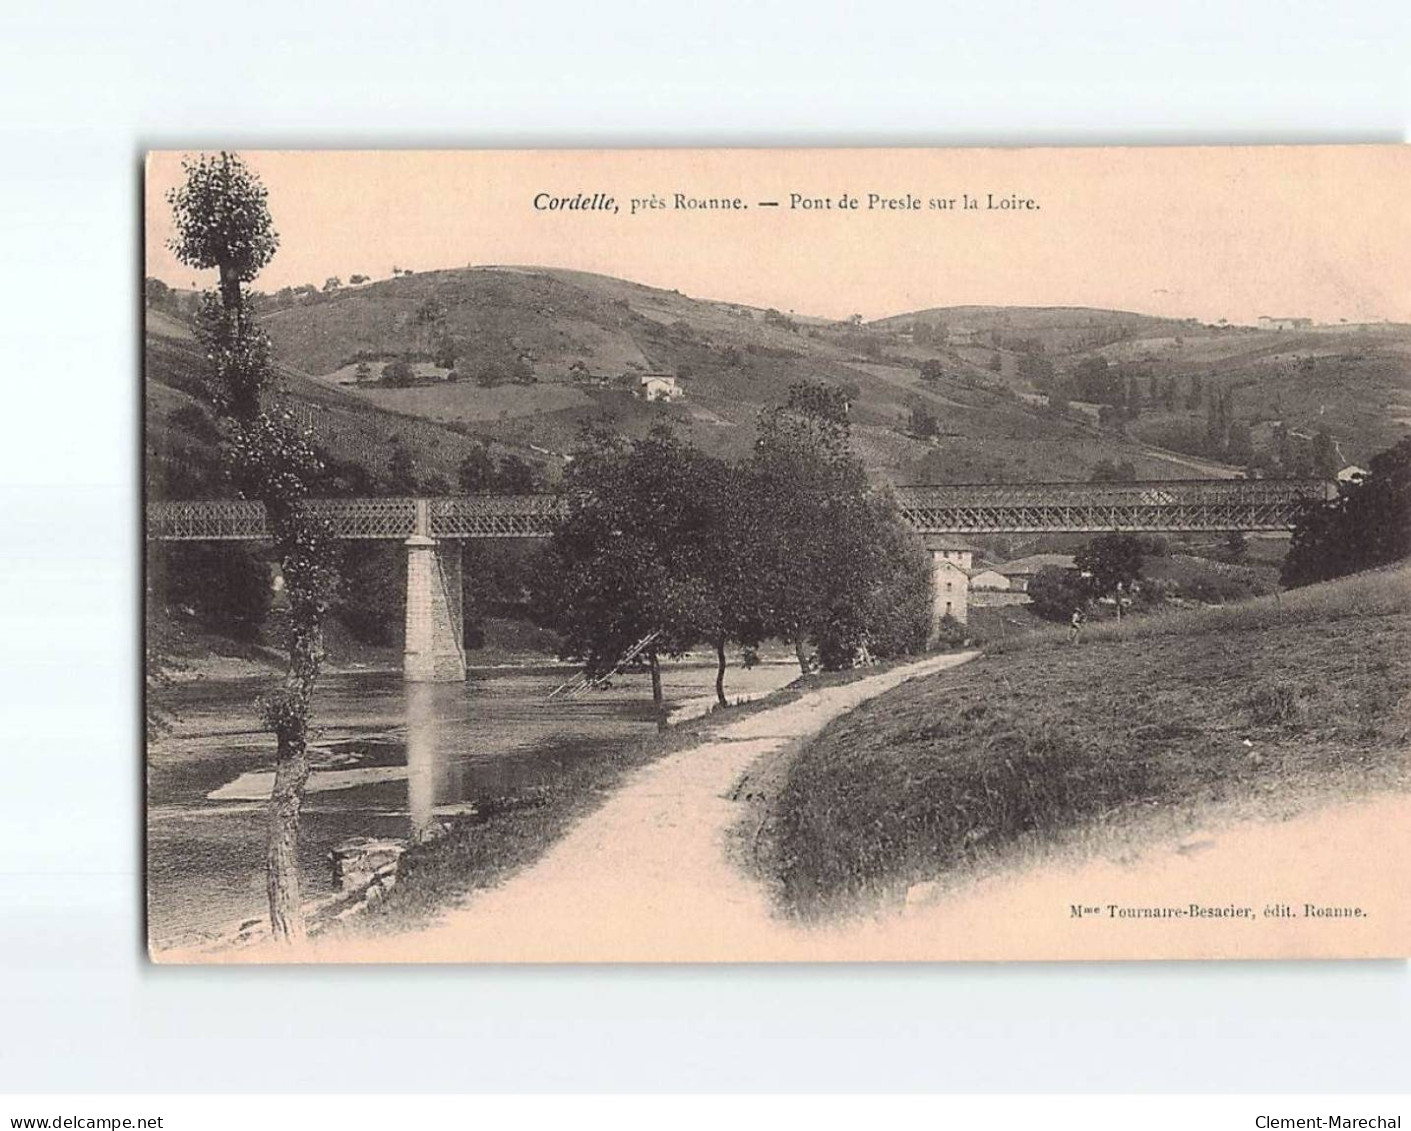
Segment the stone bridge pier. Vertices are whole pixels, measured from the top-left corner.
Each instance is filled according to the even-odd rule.
[[[414,531],[404,544],[407,552],[405,626],[404,676],[408,682],[448,682],[465,681],[467,673],[464,645],[462,593],[462,550],[459,541],[438,541],[431,536],[428,501],[417,499]]]

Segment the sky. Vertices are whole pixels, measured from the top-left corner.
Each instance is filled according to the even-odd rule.
[[[708,298],[838,319],[857,312],[870,319],[931,307],[957,305],[1090,306],[1249,324],[1262,315],[1411,323],[1411,146],[1270,147],[1156,149],[331,151],[241,153],[265,183],[281,247],[254,285],[265,291],[359,273],[385,279],[394,266],[418,271],[488,264],[536,265],[592,271]],[[177,263],[165,245],[172,228],[165,193],[181,181],[181,152],[157,152],[147,158],[146,272],[175,286],[210,285],[211,278]],[[677,208],[676,194],[747,204],[739,210]],[[580,196],[616,209],[549,209],[545,201]],[[829,203],[818,208],[791,207],[795,197]],[[631,209],[654,196],[667,207]],[[1030,207],[987,207],[1018,198]],[[981,207],[963,208],[966,194]]]

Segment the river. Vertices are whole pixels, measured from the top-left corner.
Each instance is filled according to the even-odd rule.
[[[570,698],[548,695],[572,674],[560,668],[475,669],[465,684],[408,684],[393,672],[326,675],[315,692],[310,776],[301,825],[301,871],[307,898],[331,892],[330,849],[350,836],[409,837],[488,800],[529,796],[572,762],[651,734],[656,724],[646,675],[618,676],[612,686]],[[278,681],[272,676],[242,679],[202,679],[171,689],[175,727],[149,747],[147,767],[148,925],[156,944],[189,940],[265,913],[263,857],[265,806],[272,780],[273,738],[258,728],[254,699]],[[664,690],[675,719],[702,712],[713,702],[714,665],[683,662],[663,667]],[[727,673],[727,692],[733,699],[755,697],[788,683],[798,672],[793,664],[773,663]]]

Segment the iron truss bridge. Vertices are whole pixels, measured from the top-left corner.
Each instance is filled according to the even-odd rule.
[[[943,534],[1074,532],[1175,532],[1286,531],[1292,528],[1303,500],[1327,498],[1331,487],[1320,480],[1181,480],[1107,484],[1051,483],[1016,485],[956,485],[900,487],[895,491],[904,519],[921,534]]]
[[[948,534],[1129,531],[1140,532],[1289,531],[1304,500],[1326,498],[1331,487],[1320,480],[1191,480],[1112,484],[943,485],[899,487],[894,491],[904,519],[920,534]],[[552,495],[432,497],[428,498],[311,499],[306,505],[328,520],[336,537],[353,540],[405,540],[417,533],[443,539],[541,538],[550,536],[564,504]],[[270,537],[263,505],[249,500],[154,502],[147,507],[147,539],[166,541],[263,541]]]

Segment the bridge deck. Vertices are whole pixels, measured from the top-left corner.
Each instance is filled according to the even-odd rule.
[[[894,490],[903,517],[918,533],[1162,532],[1289,531],[1303,499],[1325,498],[1330,486],[1318,480],[1185,480],[1113,484],[1048,483],[1044,484],[905,486]],[[485,496],[426,498],[316,499],[307,504],[328,519],[337,537],[353,540],[405,540],[416,530],[418,502],[423,502],[431,536],[454,539],[548,538],[565,504],[553,495]],[[146,515],[147,539],[169,541],[262,541],[270,537],[263,506],[257,502],[234,500],[149,503]]]

